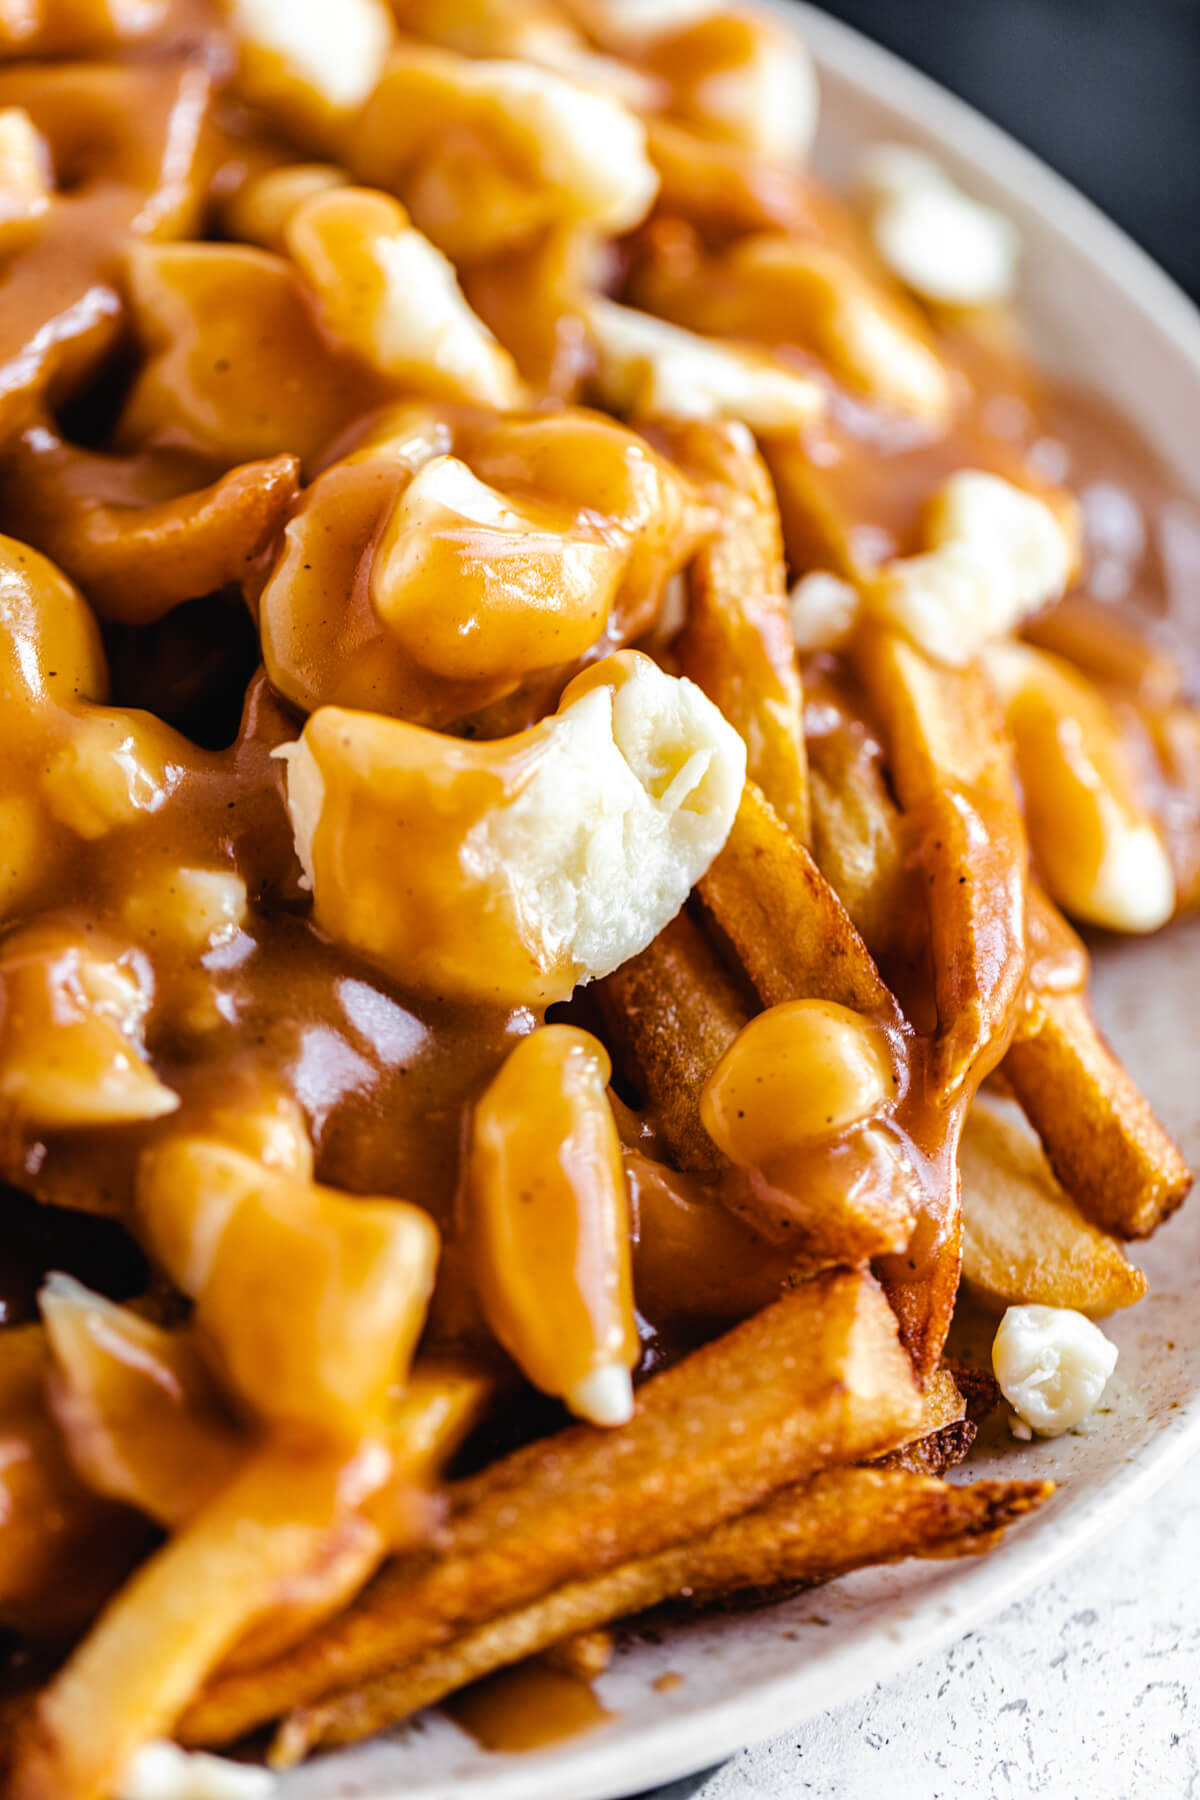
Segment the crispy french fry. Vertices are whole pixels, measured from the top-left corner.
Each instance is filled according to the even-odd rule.
[[[1149,1104],[1098,1028],[1085,993],[1045,992],[1036,998],[1031,1018],[1004,1058],[1003,1070],[1044,1147],[1054,1173],[1087,1219],[1104,1231],[1129,1240],[1149,1236],[1186,1197],[1193,1179],[1182,1154],[1153,1113]]]
[[[951,1369],[944,1362],[932,1374],[923,1392],[923,1415],[921,1432],[913,1440],[877,1460],[876,1467],[908,1470],[917,1474],[937,1476],[964,1459],[976,1436],[976,1427],[968,1417],[966,1403]]]
[[[794,839],[756,785],[748,783],[727,843],[698,886],[705,907],[731,945],[766,1006],[797,998],[824,998],[898,1024],[898,1008],[844,908],[803,845]]]
[[[723,1168],[725,1160],[704,1129],[699,1112],[700,1093],[709,1076],[749,1017],[739,991],[696,922],[681,912],[645,950],[597,986],[607,1036],[616,1057],[654,1117],[679,1168],[692,1172]]]
[[[910,929],[915,897],[907,868],[901,816],[877,760],[867,753],[849,721],[839,721],[840,728],[808,737],[809,776],[813,856],[875,957],[883,956],[902,942]]]
[[[42,1694],[18,1741],[8,1793],[11,1800],[103,1800],[114,1788],[131,1756],[143,1742],[169,1734],[175,1719],[207,1675],[248,1624],[269,1606],[283,1584],[321,1560],[356,1518],[338,1500],[347,1472],[345,1460],[271,1446],[256,1453],[186,1528],[146,1562],[105,1610],[96,1626]]]
[[[960,1146],[964,1217],[963,1274],[975,1296],[1000,1311],[1010,1305],[1035,1304],[1070,1308],[1099,1317],[1140,1300],[1148,1289],[1143,1273],[1128,1262],[1118,1242],[1092,1225],[1055,1179],[1037,1139],[1013,1108],[979,1097],[968,1118]]]
[[[937,1477],[963,1462],[973,1446],[978,1429],[971,1420],[964,1418],[943,1426],[880,1460],[879,1466],[906,1470],[914,1474]]]
[[[888,735],[891,773],[909,829],[918,835],[920,862],[927,880],[935,996],[939,1021],[934,1073],[944,1098],[972,1089],[1000,1060],[1011,1033],[1026,962],[1025,937],[1027,847],[1001,722],[984,676],[978,668],[951,669],[936,664],[898,634],[872,626],[859,634],[855,661]]]
[[[599,1574],[637,1552],[650,1553],[761,1502],[781,1486],[825,1463],[883,1453],[919,1427],[920,1405],[887,1302],[869,1275],[835,1271],[808,1282],[721,1339],[643,1384],[631,1424],[608,1432],[584,1425],[521,1450],[459,1486],[444,1546],[436,1555],[391,1563],[343,1617],[266,1669],[220,1679],[187,1714],[181,1730],[189,1743],[225,1742],[290,1708],[363,1681],[432,1649],[465,1629],[535,1600],[557,1584]]]
[[[396,1671],[290,1718],[277,1740],[274,1760],[286,1766],[316,1747],[353,1742],[399,1720],[471,1680],[531,1655],[564,1636],[654,1606],[681,1594],[702,1600],[736,1591],[821,1582],[858,1567],[910,1556],[943,1557],[977,1553],[991,1546],[1007,1525],[1042,1503],[1052,1491],[1051,1483],[986,1483],[958,1488],[908,1471],[855,1469],[827,1471],[781,1494],[764,1507],[718,1527],[714,1532],[586,1581],[571,1583],[522,1611],[509,1613]]]
[[[698,888],[703,902],[767,1005],[810,996],[831,999],[878,1018],[911,1047],[914,1041],[895,1001],[839,900],[802,845],[798,844],[752,783],[747,785],[730,837]],[[920,1379],[927,1379],[941,1356],[958,1286],[960,1234],[955,1155],[959,1113],[929,1102],[920,1070],[897,1108],[896,1120],[918,1145],[926,1162],[922,1176],[922,1209],[907,1251],[881,1260],[880,1271]]]
[[[688,572],[689,602],[687,621],[674,646],[681,672],[696,682],[720,708],[748,745],[748,773],[799,839],[809,841],[810,821],[799,667],[787,606],[783,545],[774,493],[767,470],[744,428],[691,422],[660,428],[656,435],[716,505],[720,523],[714,536],[701,547]]]

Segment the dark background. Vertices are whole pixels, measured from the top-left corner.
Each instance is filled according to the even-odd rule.
[[[826,0],[823,8],[904,57],[998,122],[1096,201],[1194,295],[1200,299],[1200,0]]]

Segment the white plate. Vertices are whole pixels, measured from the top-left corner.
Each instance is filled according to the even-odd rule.
[[[1200,1267],[1200,1199],[1175,1219],[1139,1257],[1151,1278],[1151,1298],[1110,1326],[1122,1352],[1110,1412],[1090,1433],[971,1461],[971,1474],[1050,1475],[1063,1481],[1063,1492],[986,1559],[869,1571],[772,1609],[673,1627],[657,1641],[630,1641],[598,1688],[616,1717],[600,1729],[560,1747],[516,1757],[487,1755],[440,1715],[428,1715],[400,1735],[311,1765],[283,1782],[279,1800],[613,1800],[699,1768],[850,1697],[965,1633],[1139,1504],[1200,1444],[1200,1309],[1193,1290]],[[1108,394],[1134,417],[1183,481],[1200,466],[1200,316],[1155,266],[1081,197],[995,128],[891,56],[809,7],[787,7],[821,65],[824,120],[817,160],[837,182],[858,144],[888,134],[935,147],[976,193],[1004,209],[1020,225],[1027,252],[1023,302],[1042,360]],[[1194,1163],[1200,1160],[1200,1071],[1195,1016],[1200,995],[1200,920],[1149,943],[1119,946],[1098,956],[1097,987],[1102,1019]],[[685,1677],[670,1693],[657,1693],[651,1683],[668,1669]]]

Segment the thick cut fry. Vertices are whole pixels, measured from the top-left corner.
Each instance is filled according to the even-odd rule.
[[[703,688],[747,743],[748,774],[798,837],[807,842],[810,824],[799,668],[787,605],[785,564],[778,513],[768,473],[744,428],[691,423],[662,429],[656,434],[717,507],[720,523],[715,535],[700,550],[688,571],[689,601],[687,622],[675,645],[681,671]]]
[[[584,1425],[521,1450],[459,1486],[444,1548],[434,1556],[391,1563],[344,1617],[267,1669],[217,1682],[182,1724],[187,1742],[225,1742],[292,1707],[363,1681],[445,1642],[457,1632],[537,1599],[555,1585],[613,1568],[636,1551],[647,1554],[744,1510],[822,1464],[884,1453],[919,1427],[920,1405],[890,1310],[870,1275],[835,1271],[815,1279],[642,1387],[632,1423],[611,1432]]]
[[[1053,1489],[1049,1483],[992,1482],[959,1488],[904,1470],[845,1469],[823,1472],[755,1511],[722,1525],[709,1535],[559,1590],[525,1610],[508,1614],[399,1670],[291,1718],[277,1742],[275,1761],[289,1765],[317,1746],[351,1743],[394,1723],[471,1680],[537,1652],[565,1636],[647,1608],[680,1595],[703,1600],[741,1590],[821,1582],[862,1566],[911,1556],[946,1557],[977,1553],[991,1547],[1005,1527],[1043,1502]]]
[[[808,996],[827,998],[879,1019],[912,1054],[916,1047],[897,1005],[846,912],[802,845],[798,844],[752,783],[748,784],[727,844],[699,885],[702,900],[767,1005]],[[922,1071],[915,1069],[916,1078],[901,1095],[895,1121],[919,1146],[923,1157],[921,1213],[906,1252],[882,1262],[881,1271],[920,1379],[927,1379],[941,1356],[958,1286],[960,1226],[955,1162],[957,1114],[928,1103]],[[907,1163],[898,1155],[894,1163],[897,1185],[908,1177]]]
[[[911,927],[915,896],[906,863],[901,816],[884,778],[875,746],[850,717],[838,716],[836,726],[807,736],[813,853],[817,864],[842,902],[874,957],[882,957],[902,943]],[[816,710],[827,717],[829,709],[819,701]]]
[[[176,1717],[208,1673],[249,1623],[269,1606],[283,1584],[324,1558],[353,1518],[340,1494],[348,1475],[347,1464],[328,1457],[271,1447],[255,1454],[188,1527],[141,1567],[102,1615],[98,1624],[41,1696],[16,1749],[9,1800],[102,1800],[112,1791],[131,1756],[142,1743],[169,1733]]]
[[[899,1025],[898,1007],[843,907],[802,844],[793,838],[755,784],[748,783],[727,843],[698,885],[703,903],[730,944],[766,1006],[801,998],[825,998]]]
[[[681,913],[643,950],[597,987],[607,1035],[618,1061],[659,1128],[679,1168],[698,1172],[720,1169],[726,1162],[700,1121],[699,1102],[704,1083],[746,1023],[748,1016],[740,993],[704,935],[687,913]]]
[[[1054,1173],[1087,1219],[1102,1229],[1126,1240],[1147,1237],[1179,1206],[1191,1187],[1193,1177],[1181,1153],[1154,1114],[1151,1107],[1098,1028],[1085,993],[1045,991],[1036,998],[1031,1017],[1004,1060],[1003,1069],[1025,1113],[1039,1134]]]
[[[964,1218],[963,1273],[975,1296],[998,1311],[1012,1305],[1036,1304],[1068,1308],[1100,1317],[1142,1298],[1148,1289],[1144,1275],[1128,1262],[1118,1242],[1092,1225],[1056,1181],[1037,1140],[1012,1108],[979,1098],[969,1115],[960,1147]]]
[[[907,1470],[916,1474],[938,1476],[965,1458],[976,1435],[976,1425],[969,1419],[966,1401],[950,1368],[944,1362],[932,1374],[923,1392],[923,1415],[920,1435],[876,1461],[876,1467]]]
[[[938,1027],[934,1074],[945,1099],[973,1087],[1000,1061],[1013,1027],[1017,999],[1024,973],[1027,848],[1000,720],[985,680],[978,668],[951,669],[938,665],[897,634],[881,629],[866,629],[858,640],[856,662],[888,736],[892,778],[909,828],[918,835],[920,863],[927,877],[930,933]]]

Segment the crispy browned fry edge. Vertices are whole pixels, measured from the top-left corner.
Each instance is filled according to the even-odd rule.
[[[826,1471],[781,1494],[764,1507],[720,1526],[712,1533],[592,1579],[563,1586],[529,1608],[509,1614],[357,1690],[335,1695],[326,1704],[292,1715],[278,1738],[274,1760],[289,1765],[317,1746],[351,1743],[390,1725],[490,1671],[532,1655],[566,1635],[642,1611],[677,1596],[709,1598],[740,1590],[822,1582],[863,1566],[912,1556],[957,1556],[989,1549],[1007,1525],[1042,1503],[1053,1490],[1050,1483],[991,1482],[959,1488],[908,1470],[851,1469]]]
[[[1011,1035],[1026,965],[1025,930],[1028,853],[1001,717],[982,671],[973,665],[957,670],[938,665],[896,633],[870,626],[856,640],[855,663],[886,730],[891,775],[927,881],[935,995],[939,1024],[934,1073],[945,1099],[976,1085],[999,1061]]]
[[[796,841],[756,785],[748,782],[727,843],[698,886],[703,905],[728,941],[766,1006],[797,998],[826,998],[899,1025],[899,1010],[849,916],[804,846]]]
[[[907,1470],[911,1473],[937,1477],[963,1462],[969,1453],[977,1435],[977,1426],[967,1418],[942,1427],[879,1460],[879,1467]]]
[[[704,1084],[749,1017],[739,991],[701,930],[687,913],[680,913],[643,952],[595,987],[606,1035],[616,1059],[651,1110],[680,1169],[711,1172],[726,1164],[701,1122],[699,1107]]]
[[[651,1553],[761,1503],[781,1486],[823,1465],[884,1453],[920,1427],[920,1403],[890,1308],[874,1279],[861,1272],[831,1271],[789,1293],[759,1314],[641,1386],[632,1423],[611,1431],[581,1425],[520,1450],[458,1486],[442,1550],[389,1563],[346,1614],[270,1666],[217,1680],[185,1716],[181,1734],[189,1742],[225,1742],[295,1706],[368,1679],[498,1614],[527,1604],[558,1584],[603,1573],[636,1553]]]
[[[654,435],[715,504],[719,520],[716,532],[699,550],[688,571],[689,603],[687,620],[673,647],[681,670],[707,693],[748,745],[748,773],[798,838],[809,841],[810,819],[800,671],[787,604],[786,575],[777,505],[768,472],[744,428],[690,422],[656,429]]]
[[[875,1461],[877,1467],[904,1469],[920,1474],[938,1476],[965,1458],[976,1436],[976,1426],[968,1419],[966,1403],[951,1369],[944,1362],[934,1371],[923,1392],[923,1416],[920,1436]]]
[[[1085,993],[1044,993],[1036,998],[1029,1026],[1011,1046],[1002,1067],[1022,1107],[1040,1137],[1055,1175],[1085,1215],[1102,1229],[1129,1240],[1149,1236],[1186,1197],[1193,1179],[1183,1156],[1098,1028]]]

